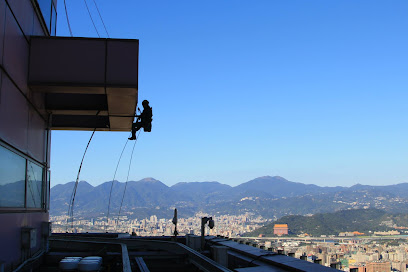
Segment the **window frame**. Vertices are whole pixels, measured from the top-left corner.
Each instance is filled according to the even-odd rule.
[[[3,148],[13,153],[18,156],[19,156],[25,160],[25,175],[24,198],[24,207],[0,207],[0,213],[15,213],[38,212],[48,212],[49,210],[50,190],[49,192],[50,186],[50,181],[46,174],[49,170],[46,164],[43,164],[28,156],[22,152],[16,149],[4,142],[0,140],[0,148]],[[41,203],[41,208],[32,207],[32,208],[27,207],[27,185],[28,187],[27,173],[28,163],[30,162],[38,166],[42,169],[42,184],[41,188],[42,190],[40,199]],[[48,192],[44,191],[48,189]]]
[[[46,17],[45,19],[44,13],[48,10],[48,3],[42,5],[41,6],[39,0],[34,0],[33,3],[37,10],[37,18],[38,16],[43,25],[43,29],[45,29],[49,37],[50,36],[56,36],[57,20],[57,10],[56,5],[53,0],[46,0],[49,2],[49,22]],[[45,10],[45,9],[47,5],[47,10]]]

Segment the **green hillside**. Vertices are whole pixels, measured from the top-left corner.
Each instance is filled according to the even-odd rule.
[[[246,234],[245,236],[256,236],[263,234],[266,236],[273,236],[273,228],[274,224],[287,224],[292,234],[296,235],[306,233],[316,236],[325,235],[337,235],[341,232],[351,232],[356,231],[368,234],[375,231],[384,231],[393,230],[392,225],[401,226],[408,226],[408,215],[406,214],[401,215],[389,214],[383,210],[373,209],[356,209],[352,210],[345,210],[332,213],[328,213],[316,214],[312,216],[304,216],[296,215],[286,216],[272,223],[254,231]]]

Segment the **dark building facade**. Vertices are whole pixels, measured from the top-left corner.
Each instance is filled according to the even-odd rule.
[[[0,162],[0,239],[2,246],[0,246],[0,259],[6,271],[15,268],[25,260],[38,252],[45,247],[46,236],[49,229],[49,216],[48,212],[49,196],[50,139],[49,118],[44,106],[44,93],[31,91],[28,85],[30,36],[48,36],[55,35],[56,27],[56,2],[49,0],[32,1],[28,0],[0,0]]]

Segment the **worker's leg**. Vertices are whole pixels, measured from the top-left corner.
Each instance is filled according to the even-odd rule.
[[[142,129],[142,125],[143,126],[141,122],[137,122],[136,124],[135,122],[135,132],[137,132],[141,127]]]
[[[127,139],[131,140],[135,140],[136,138],[136,132],[142,127],[141,122],[135,122],[137,123],[133,123],[132,126],[132,136],[129,138]]]

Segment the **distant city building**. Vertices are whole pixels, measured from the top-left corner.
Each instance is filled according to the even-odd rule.
[[[400,235],[400,232],[395,230],[390,231],[374,232],[374,235],[379,235],[383,236],[392,235]]]
[[[390,272],[391,270],[391,264],[388,260],[387,262],[375,262],[367,263],[366,266],[366,272]]]
[[[367,271],[365,266],[364,266],[360,264],[361,265],[353,265],[349,266],[349,268],[350,272],[365,272]]]
[[[361,233],[357,231],[353,231],[355,232],[341,232],[340,231],[339,236],[348,236],[346,237],[359,236],[364,235],[364,233]]]
[[[288,235],[288,225],[286,224],[275,224],[274,227],[274,235],[278,235],[279,236],[284,235]]]

